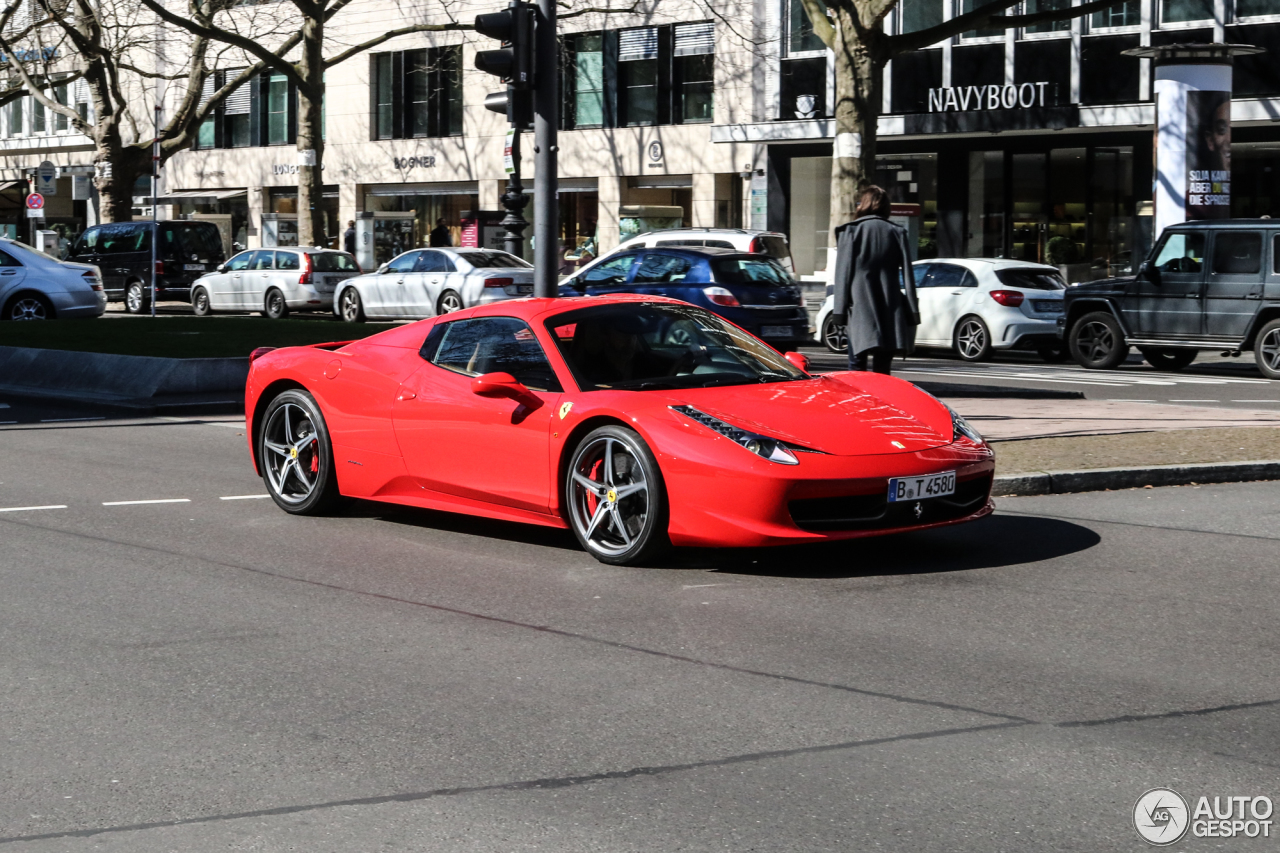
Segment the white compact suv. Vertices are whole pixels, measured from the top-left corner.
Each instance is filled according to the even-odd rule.
[[[1063,294],[1067,286],[1056,267],[1006,259],[947,259],[922,260],[913,264],[921,317],[916,340],[917,346],[951,348],[965,361],[983,361],[999,350],[1026,349],[1037,351],[1048,362],[1064,358],[1063,346],[1057,334],[1057,322],[1063,311]],[[847,348],[843,325],[833,321],[834,296],[829,292],[816,318],[821,341],[833,352],[844,352]]]

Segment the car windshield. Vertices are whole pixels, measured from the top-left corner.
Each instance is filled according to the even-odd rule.
[[[1066,289],[1066,285],[1059,274],[1043,270],[1014,268],[997,270],[995,275],[1004,286],[1026,289],[1053,291]]]
[[[502,252],[469,251],[459,253],[463,258],[474,267],[482,269],[497,268],[515,268],[520,269],[533,268],[530,264],[515,256]]]
[[[790,275],[778,261],[757,257],[751,258],[733,258],[714,261],[715,281],[722,283],[745,285],[764,285],[787,286],[794,283]]]
[[[588,307],[556,315],[545,322],[580,388],[585,391],[607,389],[645,390],[690,388],[802,380],[809,377],[789,363],[780,353],[711,313],[692,306],[661,303],[628,303]]]
[[[317,272],[359,272],[359,266],[351,255],[340,252],[323,252],[311,255],[312,269]]]
[[[217,226],[211,223],[166,223],[161,226],[163,235],[162,244],[166,249],[175,249],[185,258],[194,255],[197,259],[210,260],[223,258],[223,249],[222,242]]]

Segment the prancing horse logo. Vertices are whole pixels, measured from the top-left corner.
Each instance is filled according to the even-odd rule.
[[[914,508],[914,512],[916,519],[921,519],[924,511],[921,502],[916,502]]]
[[[573,406],[573,402],[567,402],[562,404],[559,410],[559,418],[562,420],[567,416]]]

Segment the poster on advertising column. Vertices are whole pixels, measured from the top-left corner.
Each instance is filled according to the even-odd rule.
[[[1186,92],[1186,219],[1191,220],[1230,218],[1230,160],[1231,126],[1230,111],[1231,93],[1227,91],[1195,90]]]

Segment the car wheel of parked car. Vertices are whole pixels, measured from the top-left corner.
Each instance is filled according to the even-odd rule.
[[[583,438],[574,451],[565,478],[564,504],[574,533],[584,548],[600,561],[616,565],[636,565],[650,561],[669,547],[665,490],[660,470],[653,455],[639,434],[625,427],[609,425],[596,429]]]
[[[1123,332],[1114,316],[1108,312],[1099,311],[1083,316],[1072,328],[1068,336],[1071,355],[1076,362],[1087,369],[1112,369],[1122,363],[1129,354],[1130,348],[1124,340]]]
[[[1280,380],[1280,319],[1269,321],[1259,332],[1254,346],[1256,362],[1262,374],[1266,377],[1273,380]]]
[[[207,316],[212,314],[209,296],[205,288],[198,287],[193,291],[192,300],[193,313],[197,316]]]
[[[150,304],[148,289],[138,280],[127,283],[125,295],[125,305],[127,313],[140,314],[149,310]]]
[[[300,515],[321,515],[333,509],[341,500],[334,468],[330,437],[320,409],[309,394],[300,390],[286,390],[273,399],[264,413],[257,443],[259,468],[269,493],[278,506],[290,513]]]
[[[353,285],[342,292],[339,304],[339,317],[346,322],[365,322],[365,317],[360,296],[358,291]]]
[[[14,321],[42,320],[53,319],[55,315],[52,305],[41,295],[33,293],[20,293],[10,299],[3,312],[3,319]]]
[[[837,322],[833,316],[830,315],[824,319],[820,333],[822,341],[829,350],[834,353],[846,353],[848,346],[845,324]]]
[[[1044,362],[1051,363],[1059,363],[1064,361],[1070,356],[1065,347],[1042,347],[1037,349],[1037,353]]]
[[[1179,371],[1191,364],[1199,353],[1197,349],[1139,347],[1139,350],[1150,365],[1156,369],[1172,371]]]
[[[264,308],[262,312],[262,316],[272,319],[282,319],[288,316],[289,310],[286,302],[282,293],[279,289],[273,288],[266,293],[264,301]]]
[[[970,316],[962,319],[956,329],[954,340],[954,348],[962,360],[973,362],[984,361],[990,359],[992,352],[990,333],[985,323],[979,318],[975,316]]]
[[[437,314],[442,315],[461,310],[464,306],[463,301],[459,294],[452,290],[447,290],[438,298],[437,309]]]

